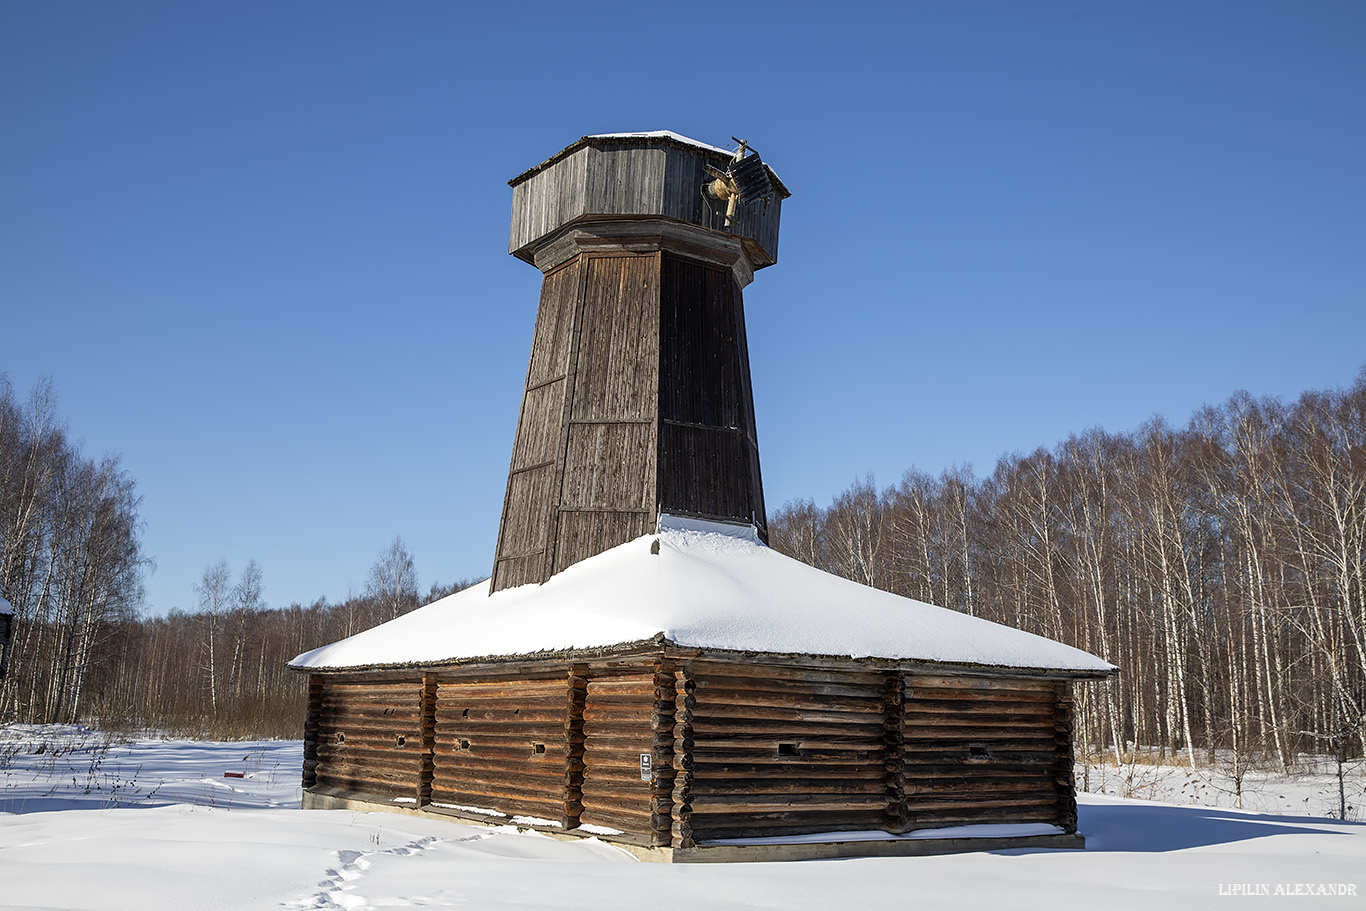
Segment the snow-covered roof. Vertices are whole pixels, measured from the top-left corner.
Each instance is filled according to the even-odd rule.
[[[365,632],[297,656],[290,665],[313,669],[430,664],[479,658],[600,649],[658,639],[686,648],[900,660],[1074,672],[1088,676],[1112,672],[1112,665],[1078,649],[1008,627],[864,586],[810,567],[764,546],[751,534],[723,533],[717,526],[679,524],[628,542],[565,569],[543,584],[531,584],[489,594],[486,581]]]
[[[2,596],[0,596],[0,614],[13,614],[14,612],[12,605]]]

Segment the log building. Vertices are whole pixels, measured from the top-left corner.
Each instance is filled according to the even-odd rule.
[[[756,270],[777,262],[778,217],[787,189],[765,164],[668,133],[586,137],[515,179],[511,252],[545,275],[490,580],[349,639],[300,655],[291,664],[310,678],[304,766],[305,807],[384,808],[603,837],[647,859],[689,861],[940,852],[1031,845],[1080,847],[1072,776],[1070,684],[1113,673],[1111,665],[1069,646],[833,577],[768,549],[741,295]]]

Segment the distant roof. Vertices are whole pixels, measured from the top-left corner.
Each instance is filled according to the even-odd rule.
[[[536,173],[548,167],[590,144],[607,144],[632,142],[642,140],[654,140],[661,143],[702,150],[728,159],[733,157],[734,151],[698,141],[667,130],[656,131],[604,133],[584,136],[541,163],[530,168],[508,181],[509,186],[516,186]],[[775,184],[781,198],[787,198],[792,195],[766,160],[765,165]]]
[[[13,614],[14,612],[12,605],[2,596],[0,596],[0,614]]]
[[[528,585],[489,594],[487,582],[456,593],[366,632],[297,656],[290,665],[316,669],[438,664],[480,658],[544,655],[662,640],[681,647],[776,654],[907,660],[1101,676],[1114,671],[1109,663],[1070,646],[964,614],[887,593],[818,570],[763,546],[753,535],[727,533],[718,526],[685,524],[625,543],[570,567],[540,585]]]

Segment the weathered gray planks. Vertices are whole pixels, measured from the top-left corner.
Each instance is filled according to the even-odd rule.
[[[776,263],[781,202],[788,194],[782,186],[767,206],[741,206],[730,226],[725,226],[725,204],[705,200],[700,189],[707,180],[706,165],[724,169],[729,163],[729,156],[662,137],[650,138],[599,137],[581,139],[542,165],[512,179],[513,197],[509,251],[530,263],[535,245],[562,227],[591,218],[660,216],[740,237],[756,269]]]

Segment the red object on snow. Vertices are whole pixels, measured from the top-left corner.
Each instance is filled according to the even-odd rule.
[[[244,773],[240,772],[233,772],[229,771],[224,773],[223,777],[228,778],[244,778]]]

